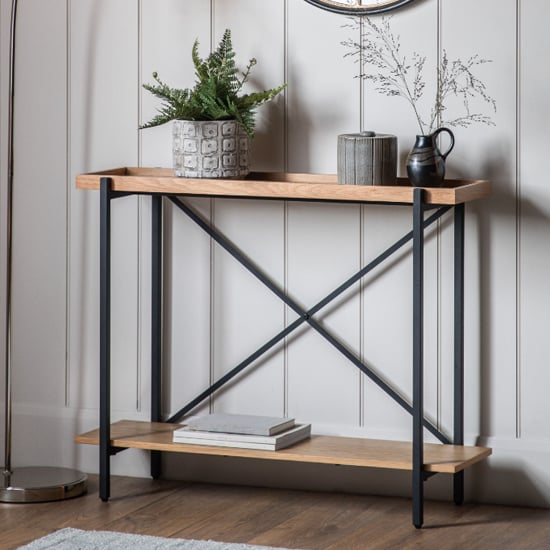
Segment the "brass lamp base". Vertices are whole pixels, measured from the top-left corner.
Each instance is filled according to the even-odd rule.
[[[85,493],[87,489],[87,476],[77,470],[54,467],[25,467],[14,469],[10,472],[4,472],[2,485],[0,489],[0,502],[7,503],[19,503],[46,502],[62,500],[79,496]]]

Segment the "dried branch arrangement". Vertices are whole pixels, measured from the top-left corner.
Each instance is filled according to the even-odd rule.
[[[489,95],[484,84],[474,73],[476,68],[491,61],[474,54],[464,62],[460,59],[449,60],[447,52],[443,51],[437,70],[437,85],[434,101],[428,117],[423,117],[420,112],[420,102],[423,97],[426,84],[424,74],[426,57],[414,52],[409,58],[403,53],[399,35],[395,35],[391,28],[389,17],[383,17],[378,25],[368,17],[355,18],[343,26],[359,32],[359,41],[349,39],[341,43],[349,50],[344,57],[353,57],[360,66],[360,73],[358,77],[373,83],[376,91],[387,96],[397,96],[406,100],[412,108],[422,134],[430,134],[439,126],[467,127],[474,123],[495,125],[490,116],[472,110],[470,102],[480,99],[491,107],[492,111],[496,112],[496,101]],[[460,115],[447,118],[448,108],[448,100],[452,97],[458,98],[463,110]],[[374,68],[375,72],[369,72],[368,68]]]

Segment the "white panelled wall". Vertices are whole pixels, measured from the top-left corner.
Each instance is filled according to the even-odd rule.
[[[378,95],[355,78],[358,69],[340,44],[355,31],[344,27],[345,18],[316,8],[300,0],[19,0],[16,95],[13,325],[14,465],[65,465],[93,472],[98,470],[97,449],[73,445],[74,434],[98,426],[98,195],[73,189],[76,173],[122,166],[170,166],[170,126],[140,131],[137,127],[152,116],[158,104],[141,86],[156,69],[163,80],[185,88],[192,84],[191,46],[197,37],[204,55],[215,45],[226,27],[231,28],[239,63],[258,58],[253,83],[262,88],[289,82],[285,94],[259,112],[252,167],[258,170],[335,173],[337,134],[369,129],[398,135],[401,166],[418,130],[411,111],[403,100]],[[550,49],[550,4],[545,0],[418,0],[394,13],[392,23],[405,51],[425,53],[432,68],[444,49],[452,58],[476,55],[493,60],[477,71],[498,103],[493,125],[456,130],[457,145],[448,160],[448,176],[492,179],[495,191],[490,198],[467,206],[466,277],[466,441],[493,447],[493,457],[467,473],[468,497],[480,501],[550,506],[550,414],[548,356],[550,325],[550,184],[545,177],[550,140],[550,70],[543,60]],[[170,414],[295,319],[292,313],[189,221],[166,204],[165,233],[165,414]],[[311,306],[411,227],[410,210],[396,207],[195,199],[190,202],[305,307]],[[293,416],[312,423],[316,432],[398,439],[409,438],[411,419],[313,331],[303,329],[257,363],[251,371],[196,411],[221,411]],[[113,418],[149,419],[149,263],[150,199],[131,197],[113,204]],[[320,315],[323,323],[408,396],[411,381],[412,275],[409,249],[392,264],[347,293]],[[409,475],[323,466],[281,465],[173,455],[165,460],[168,476],[192,479],[408,495]],[[452,226],[445,217],[430,234],[426,248],[426,412],[445,430],[452,428]],[[0,0],[0,144],[1,282],[4,289],[6,188],[8,39],[10,0]],[[147,453],[129,450],[112,459],[114,473],[148,476]],[[450,498],[450,479],[438,476],[426,484],[429,497]]]

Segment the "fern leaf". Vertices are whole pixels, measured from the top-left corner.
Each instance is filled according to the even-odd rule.
[[[244,84],[248,81],[251,70],[256,64],[256,60],[252,58],[244,71],[240,73],[235,61],[235,54],[232,43],[231,33],[228,28],[224,33],[217,48],[203,60],[199,54],[199,41],[195,40],[191,53],[196,79],[194,87],[190,89],[172,88],[160,80],[157,73],[153,73],[155,84],[143,84],[144,88],[162,101],[158,114],[141,128],[153,127],[175,119],[190,120],[213,120],[236,119],[252,138],[254,127],[255,107],[272,99],[285,88],[287,84],[264,91],[245,94],[240,94]]]

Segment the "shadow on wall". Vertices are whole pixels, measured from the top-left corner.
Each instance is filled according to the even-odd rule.
[[[316,464],[284,463],[272,461],[210,456],[184,455],[174,453],[165,455],[163,467],[164,477],[188,481],[314,491],[352,494],[389,496],[411,498],[411,473],[407,471],[370,469]],[[524,470],[519,468],[493,466],[486,461],[466,470],[465,479],[466,503],[471,502],[548,507],[550,503],[548,496],[543,494]],[[425,499],[430,500],[453,502],[452,475],[440,474],[429,479],[425,484]]]
[[[550,233],[550,211],[543,202],[538,203],[519,195],[514,169],[505,143],[500,148],[487,152],[486,161],[479,172],[493,183],[493,193],[487,200],[473,203],[467,207],[471,220],[477,225],[479,237],[478,261],[479,269],[479,320],[480,324],[479,373],[480,387],[479,430],[482,442],[487,438],[513,438],[519,429],[516,396],[518,388],[516,355],[518,350],[517,311],[520,306],[517,300],[517,267],[520,261],[517,245],[519,224],[533,224],[542,238]],[[506,450],[495,448],[493,457],[477,466],[467,476],[469,492],[475,501],[546,507],[550,506],[550,495],[537,481],[535,470],[517,457],[520,451],[513,451],[506,460]]]
[[[489,155],[481,173],[493,182],[493,193],[488,200],[472,204],[469,210],[473,212],[479,229],[480,241],[479,253],[480,299],[479,309],[480,329],[480,435],[485,436],[509,436],[516,433],[521,426],[517,424],[516,393],[518,389],[516,377],[516,356],[518,349],[517,311],[520,306],[517,297],[517,269],[521,260],[517,246],[519,224],[535,226],[541,241],[541,248],[546,247],[545,236],[550,234],[550,209],[542,202],[536,202],[519,195],[515,179],[511,179],[512,167],[505,146]],[[494,402],[499,388],[503,390],[500,394],[504,400],[508,395],[507,411],[503,410],[503,403]],[[502,254],[503,239],[508,238],[507,257]],[[497,234],[501,240],[498,244],[500,251],[493,250]],[[502,413],[512,425],[504,425],[502,418],[497,419]],[[497,290],[500,305],[493,304]],[[498,257],[498,266],[493,260]],[[528,237],[533,238],[534,231]]]
[[[516,323],[516,260],[515,255],[517,206],[516,205],[516,188],[509,153],[510,147],[503,143],[502,146],[485,152],[485,162],[475,175],[463,173],[457,177],[482,177],[492,182],[492,194],[488,199],[469,204],[467,210],[467,228],[477,228],[478,242],[479,311],[477,317],[479,321],[479,431],[481,436],[490,436],[495,434],[500,403],[495,402],[495,393],[499,385],[507,387],[515,383]],[[495,234],[499,239],[508,238],[509,242],[507,256],[495,247],[502,247],[502,240],[495,244]],[[506,426],[507,434],[515,433],[515,425]],[[497,290],[499,295],[499,304],[493,302]],[[508,403],[507,407],[514,407],[515,403]]]
[[[286,155],[285,148],[287,130],[286,119],[286,98],[281,96],[263,106],[257,112],[256,119],[257,121],[254,138],[251,143],[250,160],[253,171],[261,171],[284,172]],[[254,89],[260,88],[263,83],[254,84]],[[286,89],[283,94],[287,93]]]
[[[469,497],[475,502],[479,502],[534,507],[548,508],[550,504],[550,495],[543,492],[535,479],[529,475],[530,468],[522,462],[514,461],[514,465],[501,466],[493,464],[495,457],[481,463],[469,471],[470,480],[467,484]]]

